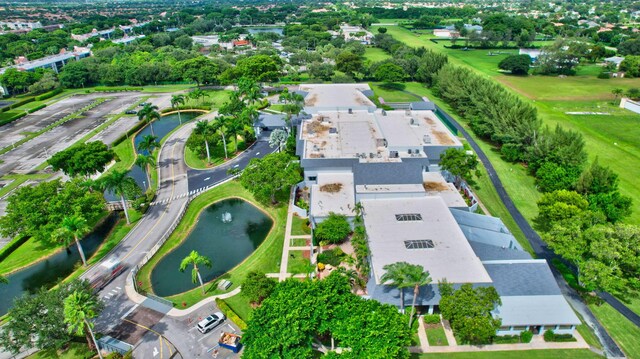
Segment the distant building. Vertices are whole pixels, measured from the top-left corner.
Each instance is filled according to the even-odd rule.
[[[34,29],[42,28],[43,27],[41,23],[39,22],[33,22],[17,21],[13,22],[9,21],[0,21],[0,29],[4,29],[7,28],[10,30],[23,30],[30,31]]]
[[[617,69],[620,65],[622,61],[626,58],[618,56],[614,56],[614,57],[605,58],[604,61],[606,63],[610,63],[615,65]]]
[[[373,37],[372,33],[359,26],[353,26],[346,24],[342,24],[339,31],[329,31],[334,36],[343,36],[345,41],[358,41],[363,44],[367,45],[371,44]]]
[[[46,69],[50,69],[57,73],[70,61],[74,61],[91,56],[91,52],[88,48],[74,47],[74,51],[67,51],[63,49],[59,54],[45,57],[40,59],[30,61],[23,57],[18,58],[16,61],[16,65],[11,66],[0,69],[0,74],[3,74],[8,68],[14,68],[20,71],[34,71],[41,68]]]
[[[541,49],[534,49],[520,48],[519,51],[519,55],[529,55],[534,63],[537,60],[541,53],[542,52]]]
[[[197,44],[201,45],[205,47],[210,47],[214,45],[218,45],[219,43],[219,36],[217,35],[208,35],[204,36],[191,36],[192,41]]]
[[[127,45],[132,42],[137,41],[135,40],[141,39],[147,37],[143,34],[135,36],[126,36],[125,34],[125,37],[119,39],[111,40],[114,44],[122,44]]]

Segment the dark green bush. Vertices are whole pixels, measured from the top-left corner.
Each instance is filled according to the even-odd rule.
[[[503,336],[498,336],[494,337],[493,342],[495,344],[509,344],[520,343],[520,337],[517,335],[505,335]]]
[[[351,226],[345,216],[336,214],[331,212],[328,218],[318,224],[314,234],[319,241],[327,241],[331,243],[339,243],[345,240],[351,231]]]
[[[35,101],[42,101],[46,100],[63,92],[63,89],[59,88],[54,90],[35,97]]]
[[[578,341],[570,334],[557,334],[555,333],[551,330],[546,330],[544,334],[544,340],[547,342],[573,342]]]
[[[33,113],[41,109],[46,107],[48,105],[44,104],[42,104],[37,106],[33,108],[32,108],[27,111],[29,114]]]
[[[217,298],[216,297],[215,301],[217,305],[220,310],[228,319],[232,321],[242,330],[247,330],[247,324],[233,311],[223,299]]]
[[[439,324],[441,321],[440,315],[436,314],[426,314],[428,315],[424,315],[423,318],[425,324]]]
[[[337,267],[344,259],[344,252],[339,248],[335,248],[330,250],[322,252],[318,256],[318,262],[325,264],[329,264],[332,266]]]
[[[533,337],[533,333],[531,331],[527,330],[520,333],[520,342],[525,343],[530,343]]]

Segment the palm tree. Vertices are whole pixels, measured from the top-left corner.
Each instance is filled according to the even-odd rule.
[[[154,135],[154,131],[152,126],[152,122],[160,118],[160,114],[157,111],[159,107],[154,105],[147,103],[137,114],[139,121],[143,121],[149,124],[152,136]]]
[[[616,99],[624,93],[623,89],[619,88],[615,88],[611,91],[614,96],[614,99]]]
[[[209,141],[209,137],[213,134],[214,130],[213,126],[209,122],[205,120],[201,120],[196,123],[196,126],[194,132],[199,135],[202,135],[204,139],[207,157],[207,162],[211,164],[210,154]]]
[[[90,320],[96,317],[99,309],[100,305],[94,296],[84,291],[80,291],[76,290],[67,297],[64,301],[64,322],[68,324],[69,333],[74,333],[77,335],[85,334],[90,349],[95,346],[101,359],[103,358],[92,329],[94,324]]]
[[[139,154],[136,159],[135,164],[136,165],[142,169],[145,173],[147,178],[147,191],[150,187],[151,181],[150,170],[151,168],[155,168],[155,159],[153,156],[149,155],[145,155]]]
[[[127,208],[126,206],[125,195],[138,187],[138,186],[134,179],[128,176],[127,172],[118,170],[114,170],[109,173],[101,178],[100,183],[103,190],[111,190],[120,196],[121,201],[127,222],[127,224],[130,224],[130,221]]]
[[[87,266],[85,255],[80,240],[84,235],[88,233],[90,229],[87,224],[86,220],[81,215],[71,215],[63,218],[60,228],[54,233],[54,237],[68,247],[72,238],[75,242],[84,266]]]
[[[244,78],[238,79],[238,91],[240,95],[244,96],[243,99],[246,100],[249,105],[252,105],[263,97],[260,85],[252,79],[242,77]]]
[[[228,158],[226,138],[226,125],[229,121],[230,120],[226,117],[222,116],[217,116],[219,117],[216,117],[214,122],[212,122],[212,128],[215,133],[221,136],[223,142],[223,146],[225,155],[225,159],[227,159]]]
[[[405,262],[398,262],[386,265],[382,268],[386,271],[381,278],[382,283],[388,282],[392,285],[400,289],[402,306],[404,305],[404,297],[403,292],[404,288],[413,287],[414,289],[411,314],[409,320],[409,327],[411,328],[412,323],[415,312],[415,306],[420,287],[431,283],[430,273],[424,269],[421,265],[416,265]]]
[[[185,103],[185,96],[181,94],[177,94],[179,95],[173,95],[171,99],[171,107],[175,109],[179,107],[179,105],[184,105]],[[182,124],[181,119],[181,114],[178,108],[179,121],[181,125]]]
[[[180,265],[180,271],[184,272],[188,266],[193,265],[192,276],[192,281],[195,285],[199,282],[202,289],[203,296],[205,293],[204,284],[201,277],[200,273],[198,269],[198,265],[204,265],[208,267],[212,267],[212,262],[208,257],[200,255],[197,251],[193,250],[188,256],[183,259]]]
[[[149,135],[145,135],[142,139],[142,141],[138,144],[137,149],[139,153],[146,151],[148,155],[152,154],[155,149],[160,147],[160,143],[158,142],[158,138],[157,136]]]
[[[277,147],[279,153],[280,152],[281,152],[283,147],[287,140],[288,136],[287,132],[285,130],[281,129],[275,129],[270,135],[269,139],[269,143],[270,147]]]

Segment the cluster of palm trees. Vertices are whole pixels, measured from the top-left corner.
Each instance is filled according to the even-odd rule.
[[[151,169],[156,167],[156,161],[153,155],[154,150],[160,147],[157,136],[149,135],[145,135],[142,139],[142,141],[138,144],[137,149],[138,153],[135,161],[135,165],[139,167],[144,171],[147,178],[147,186],[146,190],[149,190],[151,186]]]
[[[416,265],[405,262],[399,262],[386,265],[382,268],[386,271],[381,278],[381,282],[387,284],[397,287],[400,291],[400,297],[401,307],[404,308],[404,288],[413,288],[413,297],[412,308],[409,320],[409,327],[412,327],[413,319],[415,312],[415,307],[420,287],[431,283],[430,273],[424,269],[421,265]]]

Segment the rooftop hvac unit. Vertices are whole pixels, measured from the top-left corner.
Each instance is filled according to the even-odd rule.
[[[419,149],[415,149],[414,153],[417,155],[421,154],[420,153],[420,150]]]
[[[349,114],[353,114],[353,112],[352,108],[349,108],[348,111]]]
[[[400,157],[398,155],[398,151],[390,151],[390,158],[396,158]]]
[[[412,154],[412,150],[410,149],[408,149],[408,154]]]
[[[428,135],[424,135],[423,138],[423,142],[426,144],[430,144],[431,142],[431,137]]]

